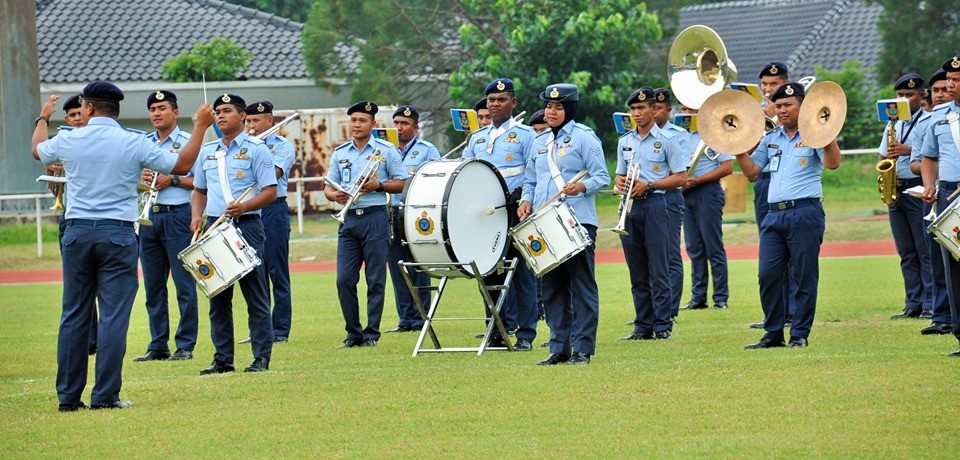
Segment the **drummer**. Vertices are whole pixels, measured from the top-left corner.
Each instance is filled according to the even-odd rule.
[[[490,162],[496,167],[505,180],[508,190],[507,208],[511,227],[517,223],[515,217],[524,181],[524,171],[531,154],[535,134],[532,128],[513,119],[513,111],[517,103],[513,81],[507,78],[498,78],[489,83],[485,89],[486,105],[492,120],[490,125],[480,129],[472,136],[463,154],[463,158],[479,158]],[[506,259],[516,258],[518,262],[514,273],[513,284],[509,289],[500,316],[505,318],[507,330],[516,330],[516,343],[513,348],[518,351],[530,351],[536,335],[537,313],[535,283],[533,273],[526,265],[516,248],[510,245]],[[503,285],[505,274],[494,273],[484,280],[489,285]],[[504,346],[502,338],[496,331],[490,340],[490,346]],[[496,303],[500,291],[494,291],[492,297]]]
[[[578,88],[575,84],[560,83],[549,85],[539,98],[546,102],[545,118],[550,128],[535,139],[534,154],[529,161],[525,176],[523,195],[516,215],[522,220],[546,203],[547,199],[561,190],[567,195],[566,201],[572,208],[581,224],[588,230],[591,241],[595,241],[598,222],[594,193],[609,184],[610,178],[606,168],[601,141],[590,128],[575,121],[579,97]],[[588,364],[595,350],[599,308],[599,294],[594,272],[594,257],[595,245],[591,243],[588,247],[549,272],[541,279],[547,323],[551,329],[550,356],[537,365],[554,365],[563,363]],[[582,181],[570,184],[565,183],[585,169],[590,172]],[[558,169],[561,177],[554,177],[550,169]],[[552,149],[548,147],[548,141],[553,143]]]

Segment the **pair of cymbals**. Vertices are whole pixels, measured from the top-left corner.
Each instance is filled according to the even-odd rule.
[[[822,148],[828,145],[836,139],[842,130],[847,113],[847,103],[844,91],[836,82],[825,81],[816,84],[808,91],[801,105],[798,120],[798,129],[806,145],[813,148]]]

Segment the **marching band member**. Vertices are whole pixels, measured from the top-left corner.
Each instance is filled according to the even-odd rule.
[[[207,143],[203,147],[194,184],[190,230],[197,233],[203,225],[202,216],[206,214],[208,229],[217,218],[225,213],[230,216],[248,244],[260,255],[264,255],[265,232],[260,211],[276,201],[277,183],[273,157],[264,142],[248,135],[244,129],[247,104],[239,95],[225,94],[216,99],[213,106],[217,119],[217,125],[223,136],[220,140]],[[266,268],[263,264],[254,269],[237,281],[247,305],[248,319],[254,360],[243,372],[260,372],[268,370],[272,354],[273,339]],[[214,358],[210,366],[200,371],[200,375],[234,372],[234,330],[232,306],[235,286],[231,286],[210,299],[211,338],[215,348]],[[251,199],[241,202],[235,199],[252,186],[260,191]]]
[[[806,347],[815,314],[819,273],[818,258],[825,226],[825,217],[822,205],[822,188],[821,177],[823,168],[836,169],[840,166],[840,151],[835,139],[823,149],[807,148],[798,129],[798,116],[805,93],[803,86],[798,83],[790,82],[780,86],[770,98],[776,107],[780,125],[766,134],[752,152],[737,155],[738,164],[748,178],[755,178],[768,164],[771,176],[767,200],[770,209],[760,225],[759,273],[761,304],[765,315],[764,326],[766,333],[760,341],[746,346],[747,349],[782,347],[786,345],[784,339],[784,330],[788,309],[783,291],[789,274],[797,280],[796,303],[797,307],[790,333],[789,347]]]
[[[562,188],[568,203],[594,243],[596,238],[597,220],[595,193],[610,182],[600,140],[590,128],[575,121],[579,95],[577,85],[560,83],[548,86],[540,95],[540,99],[546,102],[545,118],[551,129],[536,137],[533,152],[526,168],[522,199],[516,214],[522,220]],[[553,365],[567,362],[571,364],[588,364],[595,351],[599,308],[599,296],[594,271],[595,243],[544,275],[541,280],[546,310],[546,319],[551,331],[549,357],[537,365]],[[584,169],[590,173],[580,182],[563,185]],[[555,162],[561,177],[553,177],[551,162]]]
[[[631,94],[626,103],[637,127],[619,138],[617,151],[618,155],[616,185],[619,190],[627,191],[627,173],[632,163],[639,163],[639,174],[635,179],[629,199],[634,200],[626,225],[628,234],[620,237],[629,270],[633,303],[636,312],[633,333],[619,340],[670,339],[673,323],[669,256],[672,229],[668,218],[670,211],[665,192],[682,186],[686,179],[686,167],[678,138],[680,134],[662,129],[655,123],[653,104],[656,95],[651,87],[642,87]]]
[[[960,53],[945,62],[942,68],[946,73],[947,91],[954,96],[952,103],[939,106],[935,109],[928,124],[921,149],[922,159],[921,169],[924,186],[924,200],[931,204],[935,200],[941,212],[953,201],[947,199],[957,189],[960,182],[960,146],[957,142],[960,137],[960,88]],[[950,309],[950,324],[938,324],[936,311],[932,327],[936,326],[939,332],[931,333],[943,333],[952,332],[960,341],[960,265],[947,251],[942,251]],[[960,349],[948,355],[954,357],[960,357]],[[939,187],[935,187],[935,181],[939,177]]]
[[[489,125],[492,121],[489,110],[487,108],[487,101],[486,96],[475,103],[475,111],[477,112],[478,122],[479,127],[483,128]]]
[[[187,175],[158,175],[155,186],[159,193],[149,215],[153,224],[140,226],[140,253],[151,339],[145,354],[135,358],[135,362],[158,360],[182,360],[191,359],[198,335],[198,307],[196,283],[178,258],[178,254],[190,245],[192,235],[190,231],[191,212],[190,205],[196,166]],[[180,113],[176,95],[170,91],[158,90],[147,96],[147,108],[150,114],[150,121],[156,130],[146,137],[168,153],[177,154],[190,139],[176,124]],[[171,274],[175,285],[180,315],[179,324],[175,335],[176,351],[171,356],[168,345],[170,332],[167,282]],[[141,181],[150,185],[153,179],[153,171],[145,169]]]
[[[339,348],[376,346],[380,336],[379,326],[383,311],[389,234],[386,193],[396,194],[402,192],[406,176],[393,144],[372,137],[378,106],[365,100],[348,108],[352,140],[336,148],[333,153],[327,177],[347,190],[352,189],[368,162],[376,162],[376,170],[360,188],[363,193],[350,209],[339,229],[337,256],[337,288],[347,336]],[[361,263],[365,266],[367,289],[367,327],[363,327],[360,321],[357,288]],[[345,204],[350,196],[327,184],[324,191],[328,200]]]
[[[733,156],[720,153],[712,159],[705,155],[698,161],[695,170],[689,171],[683,190],[685,207],[683,225],[686,251],[691,263],[691,298],[690,305],[706,305],[708,281],[708,268],[713,281],[713,295],[714,309],[726,309],[729,293],[727,270],[727,259],[722,237],[722,220],[725,195],[719,180],[733,173]],[[700,142],[700,134],[695,132],[690,134],[690,145],[697,146]],[[696,113],[695,109],[683,108],[682,113]]]
[[[133,224],[137,220],[136,189],[143,167],[165,173],[186,174],[195,162],[205,129],[213,122],[210,106],[205,104],[200,107],[192,136],[178,156],[171,155],[142,135],[124,131],[116,121],[124,95],[118,87],[106,80],[87,84],[82,93],[81,118],[87,126],[47,139],[47,126],[59,96],[53,95],[43,106],[32,138],[33,156],[47,165],[62,162],[70,186],[67,190],[68,207],[63,238],[63,312],[60,323],[57,351],[58,368],[56,382],[60,412],[75,411],[86,407],[81,398],[87,379],[90,318],[99,300],[100,317],[95,382],[91,399],[93,409],[126,408],[133,404],[119,399],[123,360],[131,310],[139,285],[137,274],[137,248]]]
[[[549,128],[549,124],[546,122],[543,109],[542,109],[535,112],[531,117],[529,121],[529,125],[535,132],[538,136],[540,134]]]
[[[888,208],[890,225],[899,256],[906,297],[902,312],[892,315],[890,319],[918,318],[922,312],[932,310],[932,301],[933,283],[930,255],[926,248],[922,201],[903,194],[905,189],[922,184],[922,179],[911,171],[910,158],[913,147],[912,140],[918,137],[914,133],[917,127],[924,124],[921,119],[929,118],[929,114],[920,109],[924,80],[923,76],[913,73],[909,73],[902,76],[895,82],[894,87],[898,97],[906,98],[909,102],[911,117],[910,122],[897,122],[894,126],[896,137],[893,143],[889,142],[890,133],[889,128],[885,129],[880,144],[878,161],[888,158],[894,160],[897,178],[896,191],[897,199]]]
[[[404,230],[403,216],[400,211],[401,201],[401,194],[391,194],[393,238],[389,243],[389,256],[387,260],[394,291],[399,322],[398,327],[386,332],[397,332],[420,331],[424,323],[403,277],[398,261],[412,259],[407,254],[401,240]],[[440,159],[440,153],[432,143],[416,138],[419,131],[419,112],[415,106],[406,105],[398,107],[393,116],[393,122],[398,131],[398,137],[400,144],[398,151],[402,167],[405,171],[406,176],[412,175],[417,167],[424,162]],[[431,284],[430,277],[421,271],[408,268],[408,274],[414,286],[427,286]],[[419,292],[422,306],[428,308],[430,301],[430,293],[424,290]]]
[[[263,140],[272,155],[277,184],[277,199],[261,210],[265,236],[263,262],[266,267],[268,287],[272,284],[273,309],[272,313],[273,343],[284,343],[288,341],[292,323],[292,302],[289,263],[290,214],[287,202],[289,173],[297,156],[292,142],[274,132]],[[259,101],[247,105],[245,128],[250,136],[256,136],[274,127],[273,104],[268,101]]]

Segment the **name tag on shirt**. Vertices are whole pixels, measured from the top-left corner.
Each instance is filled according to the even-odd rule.
[[[774,172],[778,171],[781,157],[779,155],[770,158],[770,172]]]

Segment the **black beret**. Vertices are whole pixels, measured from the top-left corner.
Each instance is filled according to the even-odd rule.
[[[149,109],[152,104],[159,102],[170,102],[174,103],[177,102],[177,96],[172,92],[164,90],[157,90],[149,95],[147,98],[147,108]]]
[[[788,67],[783,63],[778,61],[774,61],[765,65],[760,71],[759,78],[767,76],[782,77],[786,78],[788,74]]]
[[[215,100],[213,104],[213,108],[215,109],[221,105],[226,104],[232,105],[236,106],[239,110],[245,112],[246,108],[246,104],[244,100],[238,95],[234,94],[224,94]]]
[[[507,78],[501,78],[495,80],[491,82],[486,86],[484,94],[488,95],[492,93],[509,92],[514,92],[514,84],[512,80]]]
[[[656,102],[671,102],[671,94],[669,90],[665,88],[655,88],[654,91],[654,98]]]
[[[475,111],[479,112],[479,111],[483,109],[483,110],[487,109],[487,102],[486,98],[481,98],[475,105]]]
[[[528,125],[547,123],[545,119],[545,111],[542,109],[535,112],[530,119]]]
[[[409,105],[404,105],[399,107],[393,114],[394,118],[398,116],[409,118],[417,122],[419,121],[419,113],[417,109],[413,106]]]
[[[780,86],[771,97],[771,101],[776,102],[778,99],[790,97],[805,97],[805,91],[803,85],[795,82],[788,82]]]
[[[114,84],[106,81],[95,81],[85,86],[82,92],[83,99],[110,101],[117,102],[124,100],[124,93]]]
[[[942,69],[947,72],[960,72],[960,54],[954,56],[943,64]]]
[[[894,87],[895,90],[920,90],[923,86],[925,81],[923,77],[915,73],[909,73],[902,76],[895,82]]]
[[[930,89],[926,88],[923,88],[922,93],[922,98],[926,99],[930,99],[931,97]]]
[[[376,104],[368,101],[362,101],[355,104],[348,108],[347,115],[350,115],[355,112],[365,113],[370,115],[375,118],[379,108]]]
[[[647,102],[652,103],[655,101],[655,96],[654,91],[651,87],[645,86],[633,92],[627,100],[625,105],[629,106],[635,103]]]
[[[76,94],[66,99],[62,106],[62,111],[66,112],[72,109],[80,108],[82,104],[82,99],[81,94]]]
[[[251,104],[246,107],[245,112],[248,114],[272,114],[274,106],[268,101],[259,101]]]
[[[930,86],[939,81],[946,81],[947,78],[946,71],[942,69],[939,69],[931,75],[929,82]]]
[[[579,89],[575,84],[565,83],[550,84],[540,95],[540,99],[547,102],[571,102],[579,100]]]

